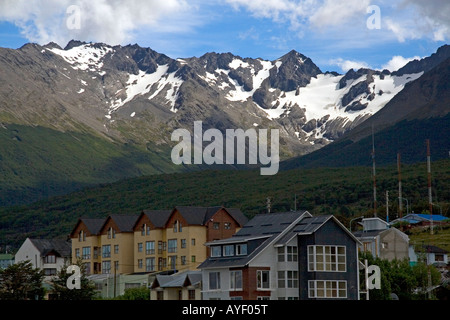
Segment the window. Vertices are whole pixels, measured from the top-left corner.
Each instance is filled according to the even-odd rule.
[[[143,224],[141,228],[141,235],[144,236],[145,234],[146,224]]]
[[[181,248],[186,248],[186,239],[181,239]]]
[[[56,263],[56,256],[52,254],[50,255],[45,256],[44,262],[49,264],[53,264]]]
[[[80,256],[80,249],[78,248],[75,249],[75,254],[76,258],[79,258]]]
[[[182,232],[182,223],[180,221],[176,220],[174,223],[173,227],[173,231],[174,233],[181,232]]]
[[[44,268],[44,275],[47,276],[51,276],[56,275],[57,271],[56,268]]]
[[[109,258],[111,255],[111,246],[109,245],[103,245],[102,248],[102,257],[105,258]]]
[[[168,253],[176,253],[177,251],[177,239],[172,239],[168,240]]]
[[[281,288],[298,288],[298,271],[278,271],[278,287]]]
[[[103,261],[102,264],[102,273],[105,274],[110,274],[111,272],[111,262],[109,261]]]
[[[324,246],[318,245],[316,246],[308,246],[308,271],[329,271],[346,272],[346,251],[344,246]]]
[[[247,255],[247,244],[239,244],[237,245],[236,246],[236,255]]]
[[[262,270],[258,270],[257,273],[257,289],[269,289],[270,287],[270,271]]]
[[[142,252],[143,250],[143,243],[138,243],[138,252]]]
[[[91,248],[89,247],[83,247],[82,250],[82,259],[90,259],[91,257]]]
[[[225,245],[223,248],[223,255],[226,256],[233,256],[234,254],[234,245]]]
[[[220,257],[221,255],[221,246],[212,246],[211,249],[211,256],[214,257]]]
[[[315,280],[308,280],[308,298],[347,298],[347,281]]]
[[[153,241],[147,241],[146,244],[146,254],[155,254],[155,242]]]
[[[388,249],[388,243],[386,242],[382,242],[381,245],[382,248],[384,249]]]
[[[298,261],[297,248],[296,246],[287,246],[287,261],[290,262],[296,262]]]
[[[151,257],[153,258],[146,258],[146,271],[155,271],[155,258]]]
[[[181,265],[186,265],[186,256],[181,256]]]
[[[218,230],[220,227],[220,223],[218,222],[214,222],[213,225],[213,229]]]
[[[84,231],[82,230],[80,230],[78,237],[79,242],[81,242],[86,240],[86,235]]]
[[[285,260],[285,247],[278,247],[278,262],[284,262]]]
[[[278,271],[278,288],[285,288],[285,271]]]
[[[195,238],[192,238],[191,241],[191,245],[194,246],[195,246],[195,242],[196,242]]]
[[[195,263],[196,261],[196,257],[197,256],[193,255],[191,257],[191,262]]]
[[[238,271],[231,271],[230,274],[230,290],[239,291],[243,290],[242,289],[242,271],[240,270]]]
[[[298,271],[287,271],[287,288],[298,288]]]
[[[118,245],[114,245],[114,253],[117,254],[119,253],[119,245],[117,244]]]
[[[157,291],[157,300],[164,300],[164,291]]]
[[[119,261],[114,261],[114,270],[118,272],[119,270]]]
[[[176,262],[177,256],[169,256],[169,260],[170,268],[174,270],[176,269]]]
[[[115,229],[114,229],[111,227],[110,227],[107,232],[107,237],[108,239],[115,238]]]
[[[195,295],[196,297],[195,293],[195,290],[190,289],[189,291],[188,289],[188,300],[195,300]]]
[[[226,230],[230,230],[231,228],[231,223],[229,222],[225,222],[224,225],[224,229]]]
[[[143,266],[143,260],[142,259],[138,259],[138,268],[142,268]]]
[[[284,261],[293,262],[297,262],[298,260],[298,250],[296,246],[288,246],[286,247],[279,247],[278,250],[278,262],[286,262]]]
[[[220,273],[218,272],[210,272],[209,275],[209,289],[212,290],[216,290],[221,288],[220,283]]]

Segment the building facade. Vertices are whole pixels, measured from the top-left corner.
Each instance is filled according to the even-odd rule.
[[[193,270],[208,256],[208,248],[204,246],[204,242],[230,236],[242,227],[247,220],[240,210],[221,207],[176,207],[171,210],[143,210],[139,216],[117,215],[111,215],[104,219],[79,219],[70,235],[72,242],[72,260],[74,264],[79,258],[84,262],[88,274],[123,274],[155,272]]]
[[[70,261],[71,251],[70,246],[70,242],[58,239],[33,239],[27,238],[17,252],[15,256],[15,263],[23,261],[30,261],[34,268],[40,269],[44,271],[44,281],[48,281]]]
[[[212,254],[198,267],[202,270],[203,300],[221,299],[254,300],[342,299],[359,300],[358,246],[359,242],[334,216],[320,216],[314,217],[306,211],[258,215],[252,219],[238,232],[230,238],[206,243]]]

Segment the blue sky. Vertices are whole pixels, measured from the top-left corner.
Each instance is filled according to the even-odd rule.
[[[132,43],[151,48],[174,58],[200,56],[207,52],[231,52],[242,57],[260,58],[275,60],[293,49],[309,57],[324,71],[344,72],[350,68],[367,67],[378,69],[387,67],[393,71],[411,59],[429,56],[441,46],[447,43],[450,36],[450,2],[445,0],[389,0],[323,0],[319,1],[305,0],[167,0],[163,1],[115,0],[0,0],[0,47],[17,48],[28,42],[44,44],[53,41],[63,47],[70,39],[126,45]]]

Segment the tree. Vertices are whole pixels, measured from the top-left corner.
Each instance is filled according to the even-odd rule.
[[[120,300],[149,300],[150,296],[150,289],[146,287],[140,287],[136,288],[132,288],[126,289],[123,295],[118,297],[117,299]]]
[[[67,279],[75,274],[69,273],[67,271],[68,264],[64,266],[51,281],[52,287],[52,295],[54,299],[61,300],[92,300],[96,293],[95,287],[94,283],[87,278],[86,269],[84,263],[80,259],[74,264],[80,268],[80,282],[81,284],[80,289],[69,289],[67,285]]]
[[[364,252],[359,255],[362,262],[366,259],[368,260],[368,265],[376,265],[380,267],[381,275],[381,289],[370,290],[370,300],[391,300],[391,293],[395,293],[401,300],[427,299],[427,291],[430,284],[433,286],[439,284],[440,280],[440,273],[435,267],[426,265],[424,261],[419,261],[416,265],[411,266],[408,259],[399,260],[395,259],[391,261],[374,257],[369,252]],[[360,279],[364,279],[363,271],[360,275]]]
[[[45,292],[44,288],[42,286],[42,281],[44,277],[43,270],[35,269],[29,260],[25,261],[22,261],[12,265],[0,271],[0,300],[23,300],[32,299],[39,300],[43,299]]]

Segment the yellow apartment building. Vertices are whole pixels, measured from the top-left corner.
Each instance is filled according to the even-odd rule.
[[[143,210],[139,216],[119,215],[111,215],[104,219],[79,219],[70,235],[72,242],[72,260],[74,264],[80,257],[85,264],[88,274],[121,274],[193,270],[209,256],[209,249],[203,244],[211,241],[230,237],[235,233],[246,223],[247,219],[239,209],[219,207],[176,207],[171,210]]]

